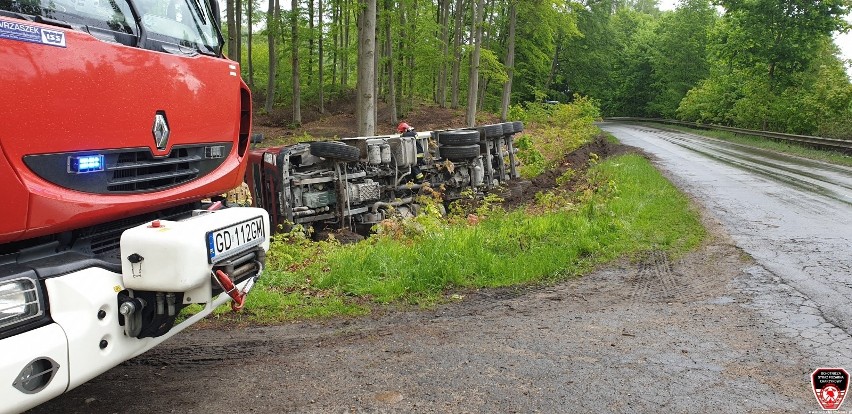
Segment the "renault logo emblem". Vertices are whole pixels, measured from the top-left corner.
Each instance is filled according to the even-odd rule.
[[[158,150],[162,151],[166,149],[170,133],[168,124],[164,110],[156,113],[152,130],[155,143]]]

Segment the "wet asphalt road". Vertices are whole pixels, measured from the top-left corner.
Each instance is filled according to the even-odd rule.
[[[759,265],[749,271],[754,280],[740,288],[766,296],[757,306],[787,332],[800,337],[804,345],[829,352],[826,347],[831,346],[844,356],[852,356],[850,336],[852,332],[852,168],[813,161],[674,131],[664,131],[648,126],[631,124],[603,123],[601,127],[618,138],[622,143],[640,148],[657,157],[656,163],[668,172],[677,185],[692,195],[719,220],[738,246],[755,259]]]

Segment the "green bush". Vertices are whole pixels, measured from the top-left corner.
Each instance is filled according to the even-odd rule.
[[[525,131],[516,137],[516,145],[519,151],[519,158],[522,164],[520,170],[523,177],[532,178],[551,168],[566,154],[589,142],[600,131],[593,123],[601,116],[597,102],[590,98],[575,95],[573,103],[567,104],[528,103],[510,107],[511,119],[523,120],[526,124]]]

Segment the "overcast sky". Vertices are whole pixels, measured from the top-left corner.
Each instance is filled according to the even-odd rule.
[[[852,32],[847,33],[834,36],[835,42],[839,47],[841,51],[841,57],[848,60],[852,58]],[[659,8],[662,10],[673,10],[677,4],[679,0],[659,0]],[[852,78],[852,66],[847,66],[847,74]],[[847,15],[846,20],[852,23],[852,15]]]

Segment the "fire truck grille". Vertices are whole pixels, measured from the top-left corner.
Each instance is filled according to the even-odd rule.
[[[148,151],[140,151],[120,153],[116,164],[107,168],[112,172],[112,176],[108,183],[107,190],[111,192],[140,192],[158,190],[174,186],[197,178],[199,174],[198,163],[203,160],[203,155],[194,154],[190,156],[190,151],[186,148],[180,148],[172,151],[168,157],[160,159],[154,159]]]
[[[32,155],[23,158],[27,166],[42,178],[62,187],[78,191],[97,194],[122,194],[145,193],[171,188],[197,179],[206,175],[219,167],[230,154],[234,143],[217,143],[185,146],[176,146],[166,157],[155,157],[148,148],[135,148],[112,150]],[[83,171],[73,169],[74,161],[81,157],[98,160],[102,156],[101,164],[94,169]]]

